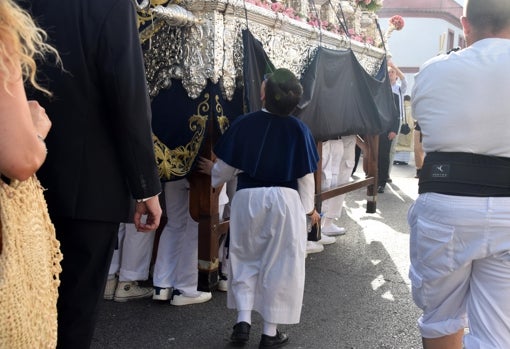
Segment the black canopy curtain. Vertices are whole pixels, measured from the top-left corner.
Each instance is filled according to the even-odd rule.
[[[301,79],[304,93],[295,114],[309,126],[315,139],[321,141],[337,138],[342,135],[361,134],[378,134],[388,129],[397,111],[393,101],[391,86],[387,77],[387,64],[384,58],[382,62],[378,74],[374,77],[367,73],[358,61],[352,50],[336,50],[319,47]],[[243,68],[245,89],[244,94],[246,111],[252,111],[260,109],[260,85],[264,74],[274,70],[274,66],[270,61],[260,42],[254,38],[250,31],[243,29],[244,63]]]

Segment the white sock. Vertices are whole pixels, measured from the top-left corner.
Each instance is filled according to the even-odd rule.
[[[242,310],[238,311],[237,319],[237,323],[241,322],[245,322],[249,324],[251,324],[251,311],[249,310]]]
[[[272,337],[276,335],[277,328],[277,324],[266,322],[264,320],[263,329],[263,334],[267,335]]]
[[[328,217],[324,217],[323,220],[322,227],[327,227],[333,225],[333,220],[335,219]]]

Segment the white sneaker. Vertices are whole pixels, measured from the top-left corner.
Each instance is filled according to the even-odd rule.
[[[169,300],[171,297],[172,292],[172,288],[168,288],[154,287],[153,290],[153,294],[152,296],[153,300],[164,301]]]
[[[139,286],[137,281],[126,281],[124,282],[119,282],[117,286],[113,300],[117,302],[125,302],[129,300],[136,299],[146,298],[151,297],[153,291],[152,287],[143,287]]]
[[[103,298],[106,300],[113,300],[114,296],[117,286],[118,280],[116,276],[112,277],[109,276],[106,284]]]
[[[227,292],[228,288],[228,284],[227,282],[228,278],[227,277],[224,273],[220,272],[219,273],[219,280],[217,288],[218,291]]]
[[[227,280],[219,280],[218,285],[217,287],[218,291],[226,292],[228,291]]]
[[[309,240],[307,241],[306,252],[307,254],[316,253],[322,252],[324,250],[324,246],[318,242]]]
[[[208,301],[212,299],[212,294],[209,292],[199,292],[199,295],[196,297],[191,297],[185,296],[178,290],[174,290],[172,295],[172,299],[170,300],[170,304],[176,306],[181,306],[186,305],[203,303]]]
[[[334,224],[329,224],[331,225],[326,226],[321,229],[321,233],[328,236],[337,236],[344,235],[345,233],[345,228],[341,227],[338,227],[338,226]]]
[[[336,238],[329,236],[325,234],[321,234],[321,239],[318,241],[317,242],[323,245],[327,245],[332,244],[336,242]]]

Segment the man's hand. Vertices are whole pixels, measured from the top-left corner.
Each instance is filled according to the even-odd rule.
[[[319,213],[314,209],[313,213],[310,215],[309,216],[309,217],[311,221],[312,226],[316,224],[320,223],[321,217]]]
[[[199,173],[202,173],[207,175],[211,175],[212,167],[214,166],[214,162],[206,158],[202,157],[200,157],[197,163],[197,168]]]
[[[160,223],[162,212],[158,196],[157,195],[150,198],[144,202],[137,202],[135,208],[134,219],[134,223],[136,227],[137,231],[144,232],[148,232],[153,231],[157,229]],[[144,224],[141,219],[142,215],[148,215]]]

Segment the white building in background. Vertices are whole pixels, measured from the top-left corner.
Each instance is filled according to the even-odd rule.
[[[391,55],[393,61],[404,73],[408,82],[408,89],[406,94],[410,95],[414,81],[414,76],[418,71],[421,65],[430,58],[440,53],[444,53],[455,46],[465,47],[465,41],[460,20],[464,8],[454,0],[384,0],[383,7],[377,13],[382,31],[385,32],[389,25],[389,19],[394,15],[401,15],[406,23],[401,31],[393,31],[388,41],[387,49]]]

